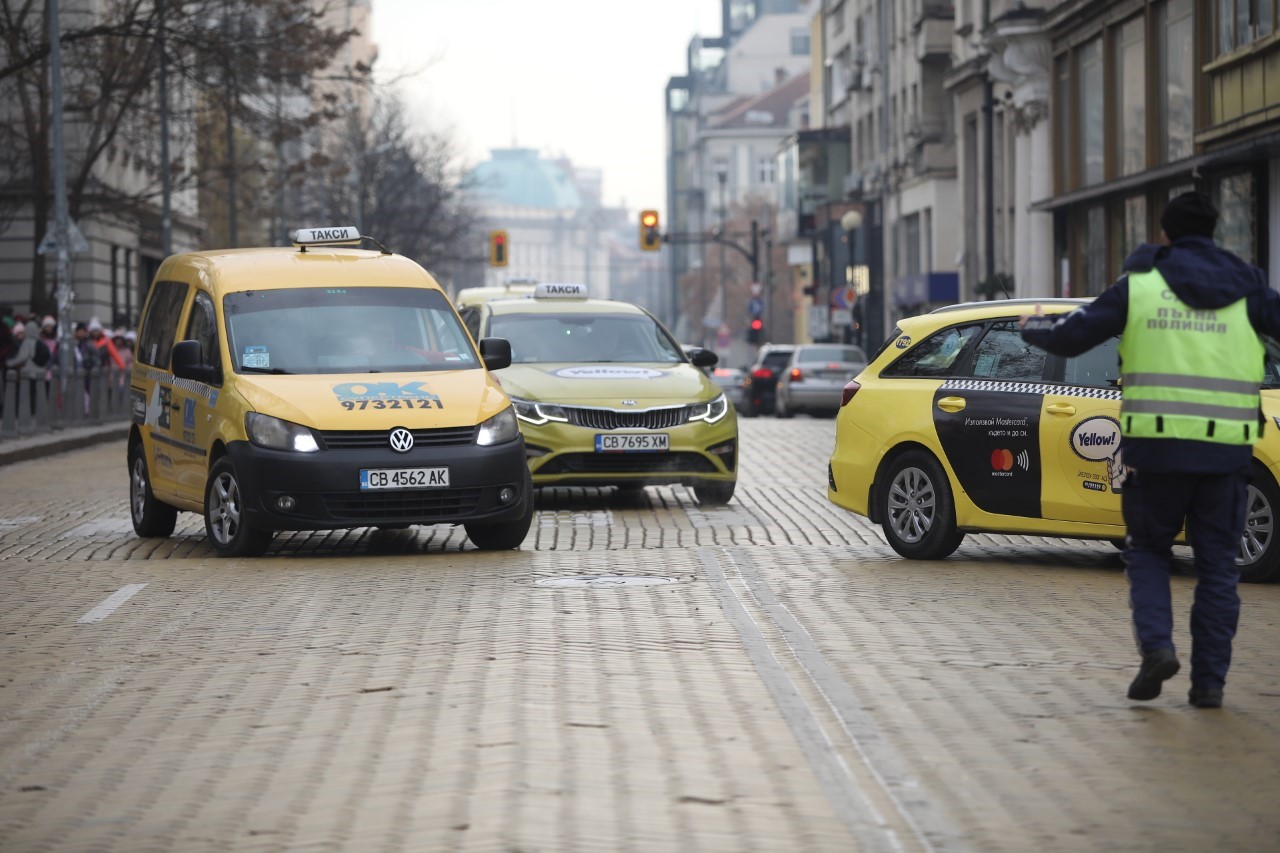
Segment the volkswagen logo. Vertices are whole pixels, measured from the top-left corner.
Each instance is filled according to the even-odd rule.
[[[404,428],[396,428],[391,431],[389,438],[389,442],[392,449],[398,452],[404,453],[412,449],[414,440],[411,432]]]

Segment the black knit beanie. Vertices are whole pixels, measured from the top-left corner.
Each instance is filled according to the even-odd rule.
[[[1185,192],[1170,200],[1161,214],[1159,223],[1171,242],[1186,236],[1198,236],[1213,239],[1219,213],[1207,195],[1199,192]]]

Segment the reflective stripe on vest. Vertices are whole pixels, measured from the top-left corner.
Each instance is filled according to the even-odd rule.
[[[1258,439],[1260,419],[1260,385],[1263,378],[1264,348],[1249,321],[1244,299],[1218,309],[1194,309],[1179,300],[1156,269],[1146,273],[1129,273],[1128,318],[1119,349],[1122,365],[1121,427],[1123,435],[1142,438],[1179,438],[1248,446]]]

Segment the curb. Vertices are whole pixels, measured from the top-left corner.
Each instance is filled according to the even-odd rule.
[[[0,440],[0,466],[38,459],[111,441],[127,439],[130,421],[48,432],[40,435]]]

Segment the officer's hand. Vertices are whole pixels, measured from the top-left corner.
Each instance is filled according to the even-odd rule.
[[[1035,307],[1035,317],[1044,317],[1042,305],[1037,303]],[[1020,328],[1024,328],[1029,319],[1029,315],[1022,315],[1019,319],[1019,324]]]

